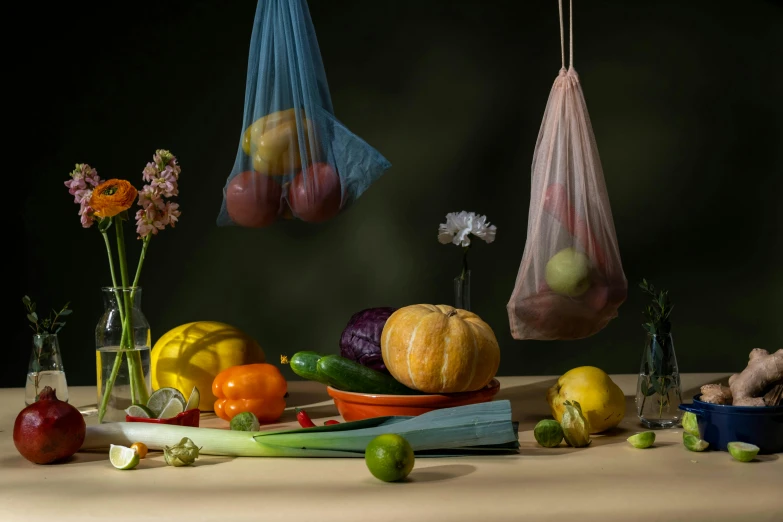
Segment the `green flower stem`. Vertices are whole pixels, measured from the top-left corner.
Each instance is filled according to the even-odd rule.
[[[135,348],[135,338],[133,328],[133,305],[134,289],[130,288],[124,237],[122,230],[123,217],[119,214],[116,219],[118,251],[123,289],[128,291],[123,292],[124,296],[126,313],[123,325],[123,346],[127,349],[129,378],[130,382],[131,399],[133,404],[146,404],[148,397],[146,386],[143,376],[143,371],[140,353]]]
[[[135,292],[138,285],[142,268],[145,258],[151,235],[148,235],[143,238],[143,244],[136,272],[133,283],[132,297],[135,297]]]
[[[124,309],[121,302],[120,294],[116,287],[118,287],[116,278],[110,241],[108,235],[107,231],[101,231],[102,235],[104,239],[107,251],[108,258],[112,282],[112,284],[118,304],[118,308],[121,320],[121,322],[124,322]]]
[[[464,281],[467,275],[468,269],[468,263],[467,258],[470,245],[467,246],[463,248],[463,265],[462,272],[460,276],[460,279]]]

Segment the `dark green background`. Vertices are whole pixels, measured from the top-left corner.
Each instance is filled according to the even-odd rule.
[[[532,152],[550,88],[561,64],[556,1],[310,1],[337,117],[386,156],[394,166],[348,211],[321,227],[288,222],[263,231],[215,226],[241,128],[247,57],[256,1],[88,3],[31,4],[7,19],[23,36],[5,35],[6,130],[13,138],[4,150],[4,200],[18,206],[5,222],[6,326],[10,332],[0,367],[1,386],[23,386],[31,342],[20,299],[27,292],[44,308],[70,300],[75,311],[61,335],[68,382],[73,385],[95,384],[94,327],[102,311],[100,286],[110,284],[104,246],[96,229],[81,229],[76,207],[63,184],[76,162],[91,163],[103,178],[126,178],[140,186],[142,169],[156,148],[169,148],[181,159],[181,223],[153,240],[142,277],[143,309],[153,327],[153,341],[170,328],[197,319],[233,323],[256,337],[271,359],[305,349],[336,353],[338,337],[351,314],[365,307],[452,302],[451,279],[460,272],[460,248],[436,242],[437,229],[447,212],[465,210],[486,214],[498,228],[497,242],[472,249],[473,307],[495,330],[502,348],[501,374],[559,374],[577,365],[596,365],[610,372],[637,372],[644,337],[641,312],[647,300],[635,286],[643,276],[669,290],[674,303],[673,331],[681,372],[741,370],[752,347],[780,348],[782,339],[781,190],[783,147],[779,34],[783,21],[780,5],[771,1],[575,2],[575,67],[580,74],[601,155],[630,293],[616,320],[593,338],[568,342],[519,342],[510,338],[506,310],[525,243]],[[140,245],[133,241],[130,258],[135,259]]]

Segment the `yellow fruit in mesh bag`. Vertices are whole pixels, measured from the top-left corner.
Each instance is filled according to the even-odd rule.
[[[590,433],[600,433],[618,425],[624,417],[625,409],[625,397],[622,391],[603,370],[590,366],[583,366],[568,371],[559,378],[556,384],[547,391],[547,400],[549,404],[554,418],[561,422],[566,408],[564,403],[569,400],[578,402],[584,415],[590,425]]]
[[[265,362],[265,353],[253,338],[232,325],[213,321],[200,321],[184,324],[172,329],[159,338],[152,349],[150,365],[151,381],[153,389],[168,387],[175,388],[188,397],[194,386],[200,391],[199,409],[203,411],[212,411],[217,398],[211,393],[213,380],[218,373],[233,366]]]

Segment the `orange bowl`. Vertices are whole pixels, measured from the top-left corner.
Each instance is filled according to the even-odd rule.
[[[491,401],[494,396],[498,393],[500,385],[497,379],[493,379],[486,387],[476,391],[447,394],[399,395],[366,394],[342,391],[327,385],[327,392],[332,398],[340,414],[346,422],[384,416],[416,416],[433,410]]]
[[[173,417],[160,419],[137,417],[126,415],[126,422],[139,422],[161,424],[185,426],[195,427],[199,427],[200,417],[200,410],[196,408],[182,412]]]

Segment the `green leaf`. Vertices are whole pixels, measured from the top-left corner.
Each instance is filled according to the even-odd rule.
[[[29,296],[25,295],[22,299],[23,302],[25,306],[29,307],[30,306],[32,301],[31,300]]]
[[[101,218],[98,222],[98,228],[101,233],[106,233],[109,229],[112,226],[113,222],[112,218]]]
[[[64,316],[66,316],[72,314],[72,310],[68,309],[65,309],[61,311],[59,315]]]
[[[37,314],[34,312],[27,314],[27,318],[28,318],[30,322],[37,324],[38,320]]]
[[[37,359],[36,359],[32,361],[31,366],[31,370],[35,373],[36,373],[40,372],[41,368],[40,364]]]

